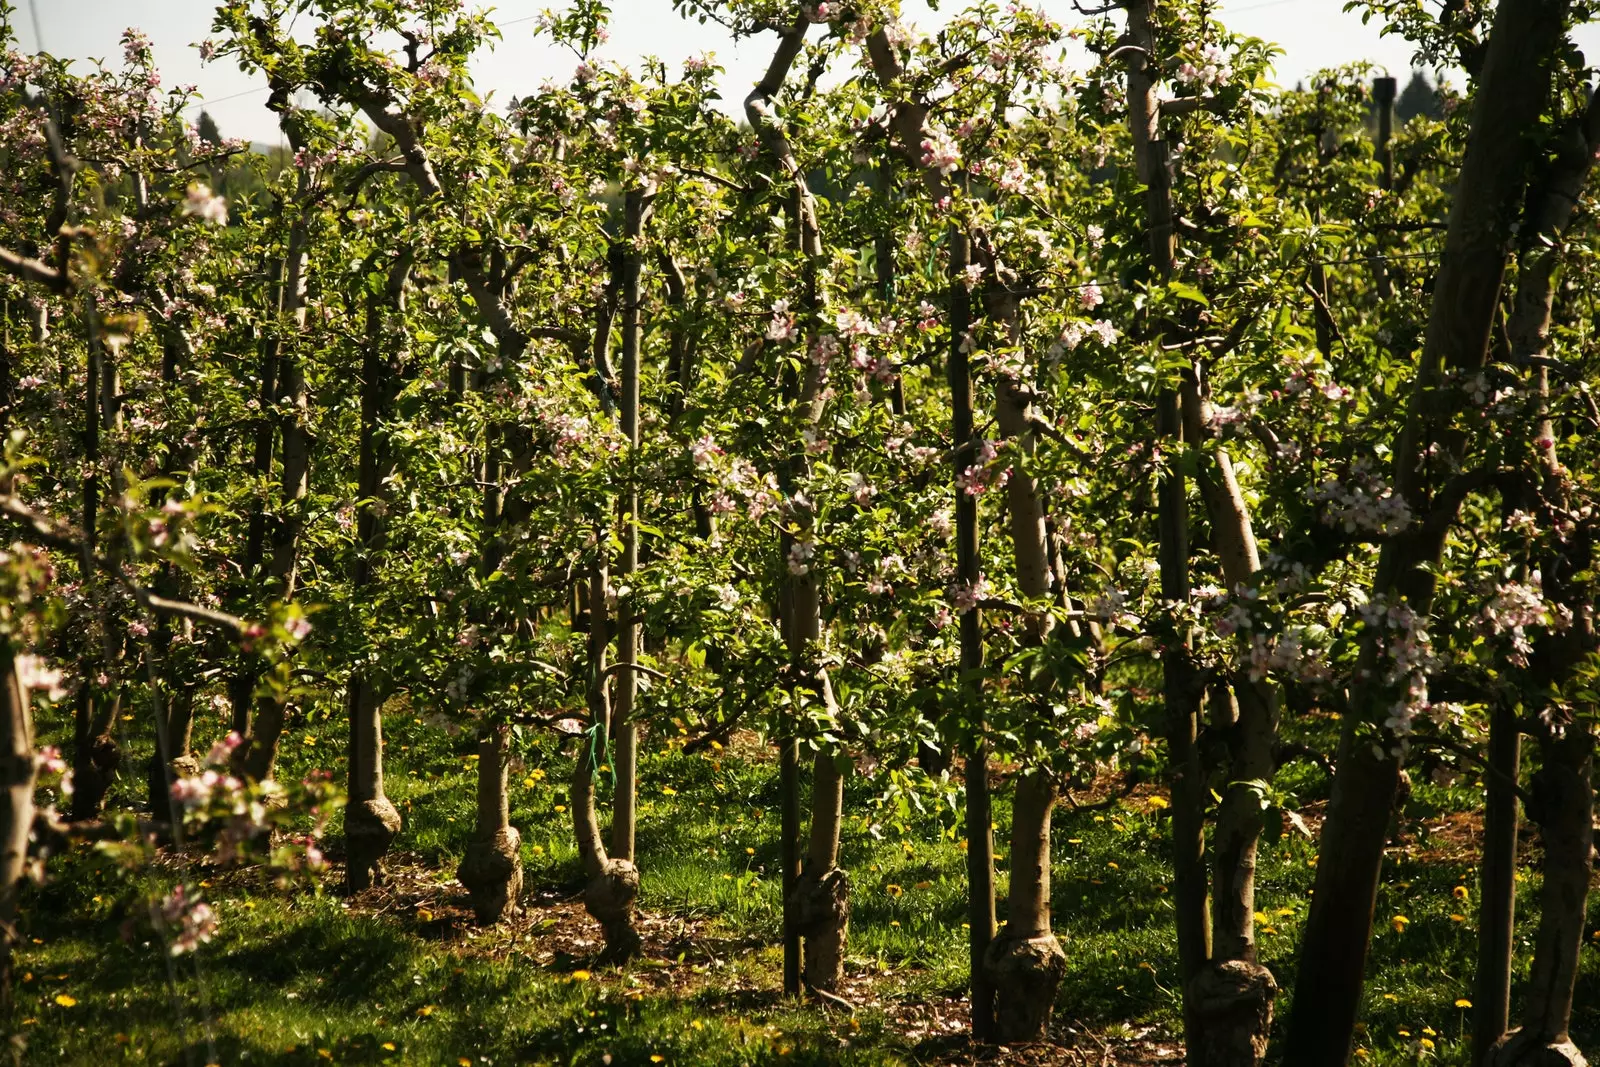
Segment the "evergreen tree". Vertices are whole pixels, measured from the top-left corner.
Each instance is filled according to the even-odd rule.
[[[1413,70],[1411,79],[1400,93],[1395,106],[1395,115],[1402,124],[1420,115],[1435,119],[1442,117],[1442,108],[1438,90],[1429,80],[1426,74],[1419,70]]]

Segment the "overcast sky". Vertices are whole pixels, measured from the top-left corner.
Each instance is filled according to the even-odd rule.
[[[197,85],[224,135],[276,141],[274,117],[264,108],[264,84],[225,62],[201,65],[194,46],[208,36],[215,0],[31,0],[15,0],[17,30],[22,46],[85,61],[96,57],[120,63],[119,35],[125,27],[136,26],[150,36],[166,85]],[[1343,13],[1343,0],[1221,0],[1218,17],[1232,29],[1277,43],[1284,51],[1277,68],[1278,81],[1289,86],[1317,69],[1367,59],[1404,80],[1412,52],[1406,41],[1379,35],[1378,25],[1364,26],[1359,15]],[[673,13],[670,0],[613,0],[612,37],[605,54],[625,62],[649,54],[672,62],[710,51],[727,70],[722,93],[731,101],[740,101],[771,51],[771,34],[735,43],[720,27],[683,20]],[[493,12],[505,38],[474,70],[480,93],[491,91],[501,100],[535,89],[546,77],[569,75],[575,60],[533,38],[533,17],[544,8],[562,6],[561,0],[501,0]],[[907,20],[930,29],[941,20],[920,0],[903,0]],[[1070,0],[1042,0],[1052,17],[1070,26],[1080,20]],[[1579,42],[1591,56],[1600,51],[1600,23],[1580,30]],[[963,6],[959,0],[944,0],[945,16]],[[37,36],[31,18],[40,22]]]

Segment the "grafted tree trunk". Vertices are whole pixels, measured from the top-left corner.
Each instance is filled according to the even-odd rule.
[[[1006,922],[986,949],[985,968],[996,997],[995,1039],[1005,1042],[1042,1041],[1047,1037],[1055,996],[1067,964],[1066,956],[1051,927],[1050,824],[1059,787],[1047,768],[1032,768],[1021,773],[1015,785],[1010,846],[1010,879]]]
[[[1212,851],[1210,958],[1188,989],[1203,1067],[1258,1067],[1267,1053],[1278,985],[1271,973],[1257,961],[1254,924],[1256,862],[1264,815],[1261,788],[1276,772],[1275,750],[1278,738],[1279,692],[1269,680],[1238,677],[1217,689],[1212,725],[1227,740],[1226,787],[1215,817]],[[1248,505],[1237,481],[1228,451],[1212,433],[1208,383],[1198,363],[1186,375],[1180,392],[1185,438],[1204,453],[1195,475],[1227,586],[1235,591],[1254,582],[1261,565]]]
[[[520,852],[521,834],[510,824],[508,784],[510,728],[503,725],[490,725],[483,728],[478,741],[478,781],[475,831],[457,871],[457,878],[467,888],[476,920],[486,925],[498,922],[516,911],[523,880]]]
[[[960,617],[960,663],[969,710],[972,741],[965,767],[971,1028],[974,1039],[988,1041],[995,1033],[995,992],[986,965],[996,923],[992,810],[988,779],[989,752],[976,675],[983,665],[982,610],[975,606]],[[976,453],[972,374],[964,339],[972,324],[972,308],[965,273],[972,260],[971,236],[960,222],[951,222],[948,233],[950,256],[947,288],[950,340],[946,369],[952,407],[952,473],[957,484]],[[901,154],[918,165],[926,191],[935,203],[949,194],[949,184],[937,168],[919,163],[928,105],[910,86],[902,84],[904,69],[895,46],[881,27],[869,36],[865,44],[874,76],[882,88],[899,95],[892,104],[891,119]],[[976,500],[956,488],[956,581],[972,589],[980,576]]]
[[[1434,473],[1460,463],[1462,442],[1448,425],[1467,403],[1460,391],[1443,387],[1444,371],[1470,373],[1485,363],[1514,224],[1525,193],[1529,165],[1545,109],[1568,4],[1565,0],[1525,0],[1498,6],[1473,102],[1469,139],[1450,214],[1445,250],[1435,282],[1428,326],[1407,421],[1394,450],[1396,487],[1419,520],[1384,543],[1372,593],[1405,601],[1421,620],[1430,614],[1436,567],[1455,508],[1434,507]],[[1339,1067],[1348,1056],[1358,1011],[1383,852],[1401,764],[1388,740],[1360,721],[1378,719],[1377,710],[1394,699],[1387,689],[1368,680],[1353,687],[1329,809],[1320,840],[1315,892],[1301,948],[1298,980],[1285,1051],[1285,1061],[1308,1067]],[[1377,669],[1379,650],[1369,637],[1357,663],[1370,673]]]
[[[35,768],[30,695],[20,682],[15,665],[15,652],[9,642],[0,638],[0,1013],[9,1013],[13,1006],[13,950],[19,939],[15,926],[18,902],[26,865],[30,832],[33,823]]]
[[[1594,742],[1586,727],[1574,722],[1560,736],[1543,739],[1544,764],[1534,776],[1530,813],[1538,823],[1544,848],[1540,920],[1521,1027],[1505,1036],[1493,1049],[1485,1067],[1582,1067],[1586,1062],[1568,1032],[1585,925],[1593,850],[1593,794],[1591,778]]]
[[[798,939],[803,941],[805,983],[828,992],[841,982],[849,911],[847,875],[837,867],[838,843],[842,828],[842,781],[834,765],[832,751],[819,751],[814,764],[811,842],[805,869],[796,873],[792,865],[798,853],[798,800],[785,795],[781,803],[784,821],[786,987],[798,969],[792,956]],[[771,116],[772,105],[802,50],[811,21],[797,4],[763,77],[745,98],[745,112],[772,167],[791,188],[792,241],[802,261],[803,289],[798,307],[803,317],[817,314],[823,301],[817,276],[824,257],[814,197],[784,127]],[[795,699],[780,739],[780,787],[798,790],[798,775],[795,718],[805,702],[822,701],[831,715],[836,713],[828,680],[815,662],[822,631],[820,591],[811,565],[798,575],[787,569],[781,600]],[[814,515],[796,490],[809,471],[802,451],[780,464],[779,479],[790,505],[792,525],[781,534],[779,547],[786,561],[795,547],[809,541]],[[785,398],[798,406],[804,424],[818,426],[826,404],[826,369],[806,353],[803,372],[785,374]],[[816,337],[814,325],[807,321],[803,335],[810,341]]]
[[[606,661],[610,635],[610,621],[606,605],[608,577],[603,563],[594,568],[589,579],[590,611],[588,702],[591,725],[576,753],[570,791],[570,805],[581,864],[586,878],[585,908],[602,927],[608,958],[621,962],[638,953],[642,941],[634,925],[634,908],[639,888],[639,873],[632,861],[608,857],[595,808],[593,776],[603,757],[611,712],[606,686]]]
[[[400,372],[399,353],[385,350],[394,333],[385,329],[386,316],[403,312],[405,290],[414,255],[406,249],[390,267],[384,293],[369,296],[363,361],[361,437],[359,446],[357,548],[352,570],[352,598],[360,603],[370,586],[376,560],[383,549],[385,487],[395,465],[384,423],[390,420]],[[401,825],[401,816],[384,792],[382,716],[383,694],[364,663],[353,670],[347,686],[348,735],[348,803],[345,811],[346,887],[351,891],[364,890],[382,875],[382,860]]]
[[[1057,991],[1066,966],[1066,956],[1051,927],[1050,827],[1058,786],[1048,766],[1024,768],[1015,781],[1010,844],[1010,876],[1006,921],[986,951],[985,969],[996,993],[996,1039],[1002,1041],[1040,1041],[1046,1038]],[[1039,488],[1024,464],[1014,469],[1006,487],[1008,515],[1018,588],[1032,605],[1049,599],[1052,579],[1044,507]],[[1019,381],[1003,376],[996,385],[997,422],[1003,439],[1016,445],[1026,460],[1035,450],[1027,397]],[[1014,297],[991,293],[990,311],[1006,327],[1012,345],[1021,342],[1020,320]],[[1025,640],[1034,647],[1045,643],[1051,631],[1050,616],[1037,609],[1025,619]],[[1053,699],[1050,692],[1037,692],[1031,698],[1046,709]]]
[[[1198,1065],[1205,1062],[1200,1036],[1204,1028],[1196,1005],[1194,983],[1210,957],[1204,829],[1205,786],[1196,745],[1204,688],[1192,659],[1189,633],[1177,629],[1165,636],[1161,656],[1172,811],[1175,925],[1184,997],[1185,1038],[1188,1061]],[[1132,47],[1128,60],[1129,121],[1137,174],[1145,187],[1148,258],[1155,280],[1165,283],[1175,272],[1176,240],[1171,192],[1172,175],[1168,145],[1159,138],[1159,107],[1154,90],[1152,58],[1155,54],[1151,0],[1136,0],[1128,5],[1128,35]],[[1161,597],[1167,603],[1186,604],[1189,596],[1189,556],[1186,478],[1171,461],[1157,476],[1157,517]],[[1176,458],[1186,445],[1178,391],[1165,385],[1156,396],[1156,437],[1163,453]]]
[[[804,975],[808,987],[829,991],[837,990],[842,978],[850,908],[848,876],[837,864],[842,823],[843,780],[831,752],[818,752],[813,762],[811,837],[804,870],[798,884],[797,922],[804,941]]]

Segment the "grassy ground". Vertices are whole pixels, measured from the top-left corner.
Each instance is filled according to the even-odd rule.
[[[621,971],[596,965],[597,934],[572,897],[579,883],[562,787],[569,761],[551,748],[531,753],[516,775],[512,820],[522,831],[527,890],[525,914],[494,930],[472,927],[452,871],[471,830],[474,768],[469,745],[398,714],[389,721],[390,794],[407,819],[390,885],[350,900],[338,896],[334,868],[323,891],[277,889],[247,872],[220,871],[195,858],[165,861],[132,890],[100,853],[59,859],[53,881],[25,901],[14,1039],[23,1063],[318,1063],[692,1065],[960,1063],[976,1056],[965,1044],[963,855],[952,811],[931,794],[922,809],[875,798],[864,781],[852,778],[844,856],[853,884],[848,990],[856,1012],[795,1007],[779,995],[776,795],[775,767],[754,744],[702,757],[657,752],[642,761],[640,838],[646,958]],[[1061,810],[1055,825],[1055,916],[1070,962],[1057,1007],[1056,1047],[988,1053],[1005,1063],[1178,1064],[1176,968],[1161,799],[1143,791],[1105,811]],[[1384,879],[1359,1056],[1367,1064],[1464,1064],[1476,915],[1469,793],[1419,785]],[[1314,849],[1293,831],[1263,851],[1259,898],[1263,960],[1292,991],[1295,947],[1308,909]],[[154,938],[135,898],[184,874],[203,883],[220,917],[219,935],[196,956],[169,959]],[[312,720],[289,731],[283,773],[341,767],[343,740],[335,722]],[[1574,1037],[1586,1047],[1600,1032],[1600,953],[1586,952]],[[1320,771],[1291,767],[1279,784],[1297,790],[1315,826]],[[1535,876],[1528,876],[1519,946],[1526,969]],[[125,774],[113,803],[137,803],[140,777]],[[1003,831],[1009,814],[1002,796],[995,819]]]

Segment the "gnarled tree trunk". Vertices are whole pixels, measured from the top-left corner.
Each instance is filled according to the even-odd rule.
[[[640,949],[641,939],[634,925],[634,911],[640,883],[638,870],[631,860],[608,857],[595,808],[594,775],[605,752],[605,738],[611,718],[607,687],[606,655],[611,633],[607,601],[608,578],[604,564],[595,566],[589,581],[591,630],[589,635],[590,665],[588,692],[590,727],[576,753],[570,791],[570,805],[581,864],[588,881],[585,890],[585,907],[602,927],[608,957],[619,962],[633,957]]]
[[[478,782],[475,832],[457,871],[457,877],[469,893],[472,907],[478,922],[486,924],[496,923],[516,911],[523,880],[520,850],[520,833],[509,822],[508,778],[510,729],[502,724],[483,727],[478,744]]]

